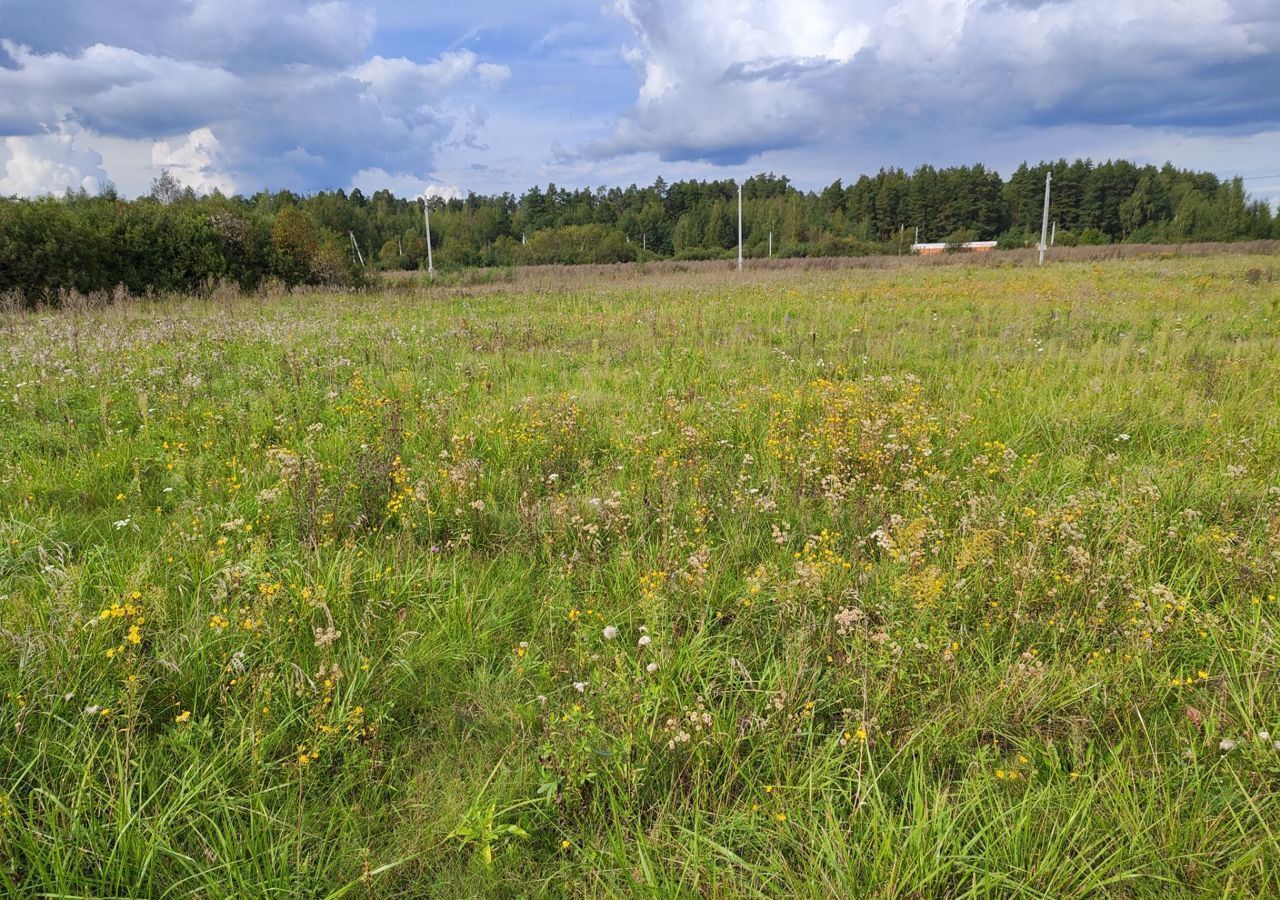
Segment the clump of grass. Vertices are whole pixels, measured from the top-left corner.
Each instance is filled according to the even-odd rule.
[[[1244,256],[1070,263],[1042,269],[970,266],[820,271],[598,273],[597,281],[434,285],[425,303],[415,295],[232,297],[4,314],[9,350],[0,360],[0,734],[0,885],[11,895],[132,896],[407,896],[600,895],[1062,897],[1265,896],[1276,892],[1280,718],[1274,639],[1280,608],[1280,429],[1273,397],[1280,288]]]

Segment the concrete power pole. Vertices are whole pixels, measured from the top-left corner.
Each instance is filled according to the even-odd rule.
[[[742,191],[740,183],[738,186],[738,249],[737,266],[739,271],[743,271],[743,260],[742,237],[743,232]]]
[[[428,261],[428,274],[429,278],[433,278],[434,272],[432,250],[432,243],[430,231],[429,212],[429,196],[424,194],[424,223],[426,234]]]
[[[1048,241],[1048,225],[1049,213],[1051,180],[1052,176],[1051,171],[1046,173],[1045,192],[1042,226],[1042,232],[1039,251],[1039,265],[1043,265],[1045,258],[1047,239]]]

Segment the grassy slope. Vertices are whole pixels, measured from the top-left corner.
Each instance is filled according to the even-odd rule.
[[[999,269],[679,276],[531,294],[491,293],[177,304],[0,320],[0,696],[0,891],[81,896],[320,896],[353,884],[353,896],[1125,896],[1255,896],[1280,891],[1280,702],[1276,669],[1280,540],[1280,286],[1250,258],[1218,258]]]

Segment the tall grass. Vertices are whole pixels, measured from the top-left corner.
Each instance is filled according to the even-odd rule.
[[[197,299],[0,315],[0,692],[0,887],[14,897],[354,896],[1262,897],[1280,891],[1280,696],[1277,689],[1280,286],[1266,257],[1211,256],[1003,267],[751,271],[745,278],[661,270],[642,277],[438,286],[388,295]]]

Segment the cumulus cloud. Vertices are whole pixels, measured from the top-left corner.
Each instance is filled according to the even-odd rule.
[[[658,167],[668,177],[712,177],[745,161],[787,172],[809,187],[880,165],[983,160],[1004,167],[1027,156],[1104,155],[1114,148],[1150,148],[1147,159],[1193,135],[1211,145],[1280,130],[1280,4],[1275,0],[703,0],[549,0],[536,4],[497,0],[479,11],[463,4],[427,8],[413,0],[0,0],[0,175],[7,190],[38,194],[115,178],[127,194],[142,191],[163,166],[197,190],[320,189],[386,180],[403,194],[418,193],[433,179],[483,190],[522,189],[535,180],[586,183],[652,179]],[[1250,156],[1246,171],[1269,172],[1269,156]],[[1262,152],[1255,140],[1229,159]]]
[[[416,63],[404,58],[389,59],[377,56],[350,70],[350,75],[368,87],[365,95],[390,114],[406,121],[431,121],[433,108],[448,91],[472,78],[489,87],[499,86],[510,74],[509,69],[501,65],[480,62],[474,52],[464,50],[444,53],[437,60],[424,64]]]
[[[344,184],[358,171],[420,172],[429,170],[435,151],[448,140],[475,142],[475,98],[501,87],[510,69],[464,49],[421,60],[369,54],[375,19],[369,10],[333,0],[121,0],[108,11],[88,0],[49,0],[40,16],[32,2],[10,0],[0,25],[0,137],[28,139],[8,149],[8,163],[26,173],[9,181],[28,193],[64,187],[70,165],[55,155],[45,167],[35,165],[31,154],[63,147],[48,136],[70,122],[79,144],[91,146],[94,138],[130,139],[149,149],[151,168],[168,167],[183,183],[201,191],[287,187],[302,191]]]
[[[200,193],[211,193],[216,190],[226,194],[234,193],[236,189],[234,178],[220,169],[224,164],[221,143],[208,127],[193,130],[181,141],[157,141],[152,145],[151,160],[153,165],[162,170],[168,170],[178,181]]]
[[[85,145],[82,131],[72,124],[63,123],[57,132],[36,136],[12,136],[4,138],[0,145],[0,196],[31,196],[83,189],[92,193],[107,181],[100,154]]]
[[[617,0],[615,9],[636,35],[627,56],[641,78],[637,99],[608,135],[585,146],[588,159],[652,150],[665,159],[739,162],[768,150],[911,131],[937,136],[958,125],[998,131],[1022,126],[1109,125],[1259,131],[1280,122],[1280,7],[1270,0],[1126,0],[792,0]]]
[[[234,74],[214,66],[144,54],[129,49],[96,44],[73,54],[39,54],[5,39],[0,44],[14,63],[13,68],[0,68],[0,121],[9,133],[38,134],[65,113],[93,131],[127,137],[140,137],[198,127],[212,109],[233,102],[244,86]]]
[[[455,185],[432,183],[422,178],[409,173],[390,173],[382,169],[374,168],[359,171],[353,178],[350,187],[359,189],[367,196],[384,189],[399,197],[415,198],[428,197],[448,199],[462,199],[465,195],[464,191]]]

